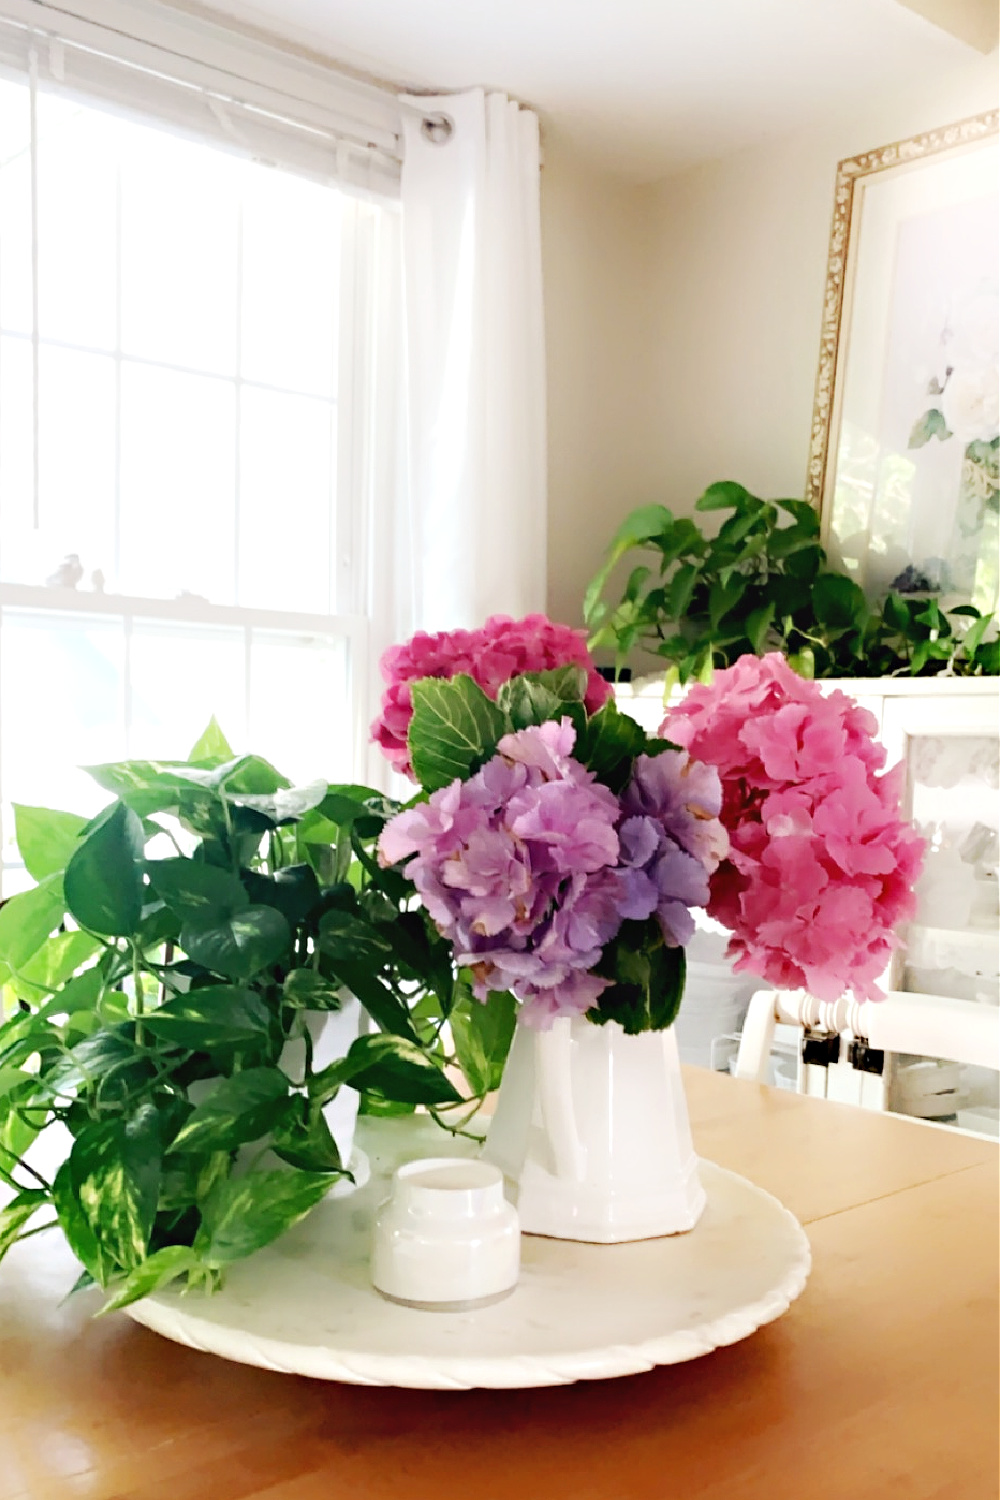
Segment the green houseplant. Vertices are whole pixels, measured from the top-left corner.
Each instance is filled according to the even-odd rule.
[[[694,520],[674,517],[664,505],[651,505],[631,512],[612,540],[605,561],[585,591],[584,612],[592,649],[612,649],[619,671],[637,648],[660,657],[666,663],[668,687],[733,663],[741,656],[778,650],[805,677],[874,677],[898,674],[996,674],[1000,669],[1000,649],[991,628],[995,621],[968,604],[946,610],[933,596],[910,597],[895,590],[874,604],[851,578],[829,565],[819,537],[819,518],[811,505],[799,500],[764,501],[733,481],[712,484],[695,504],[698,512],[729,512],[715,536],[708,537]],[[613,569],[632,552],[647,558],[632,570],[617,602],[604,597]]]
[[[89,768],[113,800],[95,819],[26,806],[14,809],[19,847],[35,886],[0,907],[0,1177],[8,1203],[0,1212],[0,1256],[14,1243],[57,1222],[84,1269],[79,1286],[97,1282],[110,1293],[107,1307],[123,1306],[177,1277],[211,1290],[229,1265],[272,1240],[306,1214],[347,1170],[323,1111],[346,1083],[358,1091],[362,1112],[402,1113],[424,1105],[446,1122],[450,1111],[495,1087],[514,1023],[478,1007],[456,979],[449,951],[396,872],[380,869],[373,851],[394,803],[368,788],[315,783],[295,788],[259,756],[234,756],[214,722],[184,763],[134,761]],[[339,1010],[347,994],[359,998],[369,1029],[327,1067],[314,1067],[310,1016]],[[53,1173],[30,1147],[46,1127],[62,1126],[65,1146]],[[469,1080],[466,1101],[444,1069],[457,1060]]]

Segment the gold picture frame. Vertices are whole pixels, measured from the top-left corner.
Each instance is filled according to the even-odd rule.
[[[840,552],[838,541],[838,465],[843,463],[845,443],[858,424],[842,433],[845,416],[845,388],[850,394],[853,358],[869,388],[875,383],[871,368],[881,358],[890,364],[886,350],[890,318],[888,304],[894,273],[881,267],[891,253],[899,253],[888,242],[918,216],[917,209],[941,217],[956,211],[941,188],[951,175],[985,171],[985,155],[970,163],[969,153],[996,148],[1000,111],[994,110],[841,161],[837,167],[805,495],[820,513],[823,539],[835,562],[858,575],[865,586],[866,561],[863,541],[854,536],[854,554]],[[884,535],[874,541],[875,550],[891,553],[877,582],[884,592],[890,570],[907,550],[905,523],[887,549]],[[927,461],[939,461],[941,443],[898,441],[897,448],[927,445]],[[883,303],[872,321],[872,285],[877,285]],[[886,401],[885,390],[868,394],[869,409]],[[893,194],[908,203],[906,211],[886,207]],[[869,336],[867,325],[884,317],[885,328]],[[948,576],[930,584],[947,592]],[[872,259],[879,260],[878,277],[870,274]],[[862,284],[867,301],[854,306]],[[877,592],[876,583],[869,579],[869,592]]]

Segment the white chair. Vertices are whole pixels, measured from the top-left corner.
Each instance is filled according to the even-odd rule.
[[[798,1090],[876,1109],[887,1108],[888,1072],[865,1072],[863,1052],[857,1055],[862,1066],[851,1065],[849,1044],[846,1050],[842,1042],[860,1041],[871,1051],[897,1055],[909,1054],[1000,1071],[1000,1008],[938,995],[890,991],[882,1002],[858,1002],[845,997],[833,1003],[819,1001],[805,991],[757,991],[749,1005],[734,1069],[734,1077],[767,1082],[770,1055],[778,1024],[798,1026],[815,1033],[842,1039],[822,1066],[811,1064],[805,1055],[799,1065]]]

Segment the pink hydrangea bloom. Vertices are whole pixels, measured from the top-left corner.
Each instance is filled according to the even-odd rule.
[[[611,687],[599,674],[586,647],[585,633],[553,622],[539,613],[517,621],[505,616],[492,616],[478,631],[458,630],[436,634],[417,632],[408,642],[388,648],[379,663],[386,686],[379,716],[372,725],[372,737],[398,771],[412,776],[407,737],[412,711],[411,683],[426,677],[450,678],[463,673],[469,675],[494,700],[501,686],[515,676],[574,664],[588,671],[585,702],[588,712],[593,713],[610,697]]]
[[[924,842],[899,812],[901,768],[881,775],[886,751],[875,741],[876,720],[841,691],[827,693],[798,677],[779,654],[743,657],[730,669],[717,672],[711,685],[692,687],[682,703],[668,713],[659,731],[720,772],[723,792],[721,818],[730,839],[730,852],[712,877],[708,912],[732,930],[729,952],[738,970],[754,973],[779,987],[804,988],[822,1000],[834,1000],[850,989],[859,999],[881,997],[876,983],[896,942],[894,928],[914,915],[913,887],[922,863]]]

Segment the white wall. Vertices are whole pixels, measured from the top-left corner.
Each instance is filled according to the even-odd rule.
[[[548,611],[553,618],[579,625],[583,589],[596,568],[618,517],[649,479],[652,445],[648,419],[654,349],[647,330],[653,223],[648,211],[648,194],[595,170],[589,162],[546,131],[542,180],[542,235],[548,378],[549,498],[548,551]]]
[[[656,195],[656,277],[653,289],[654,387],[658,435],[657,458],[670,505],[684,510],[710,481],[736,477],[760,494],[800,496],[804,489],[836,165],[838,160],[996,106],[998,91],[996,58],[975,57],[960,75],[942,79],[934,94],[879,101],[830,129],[789,138],[708,164],[662,184]]]
[[[763,495],[801,496],[804,487],[836,163],[842,158],[995,107],[998,97],[997,58],[971,55],[966,67],[942,77],[937,88],[877,100],[827,128],[784,138],[708,163],[650,188],[632,188],[599,176],[547,143],[543,182],[543,238],[549,367],[550,437],[549,605],[553,615],[577,624],[583,590],[619,520],[635,505],[656,499],[685,514],[709,482],[734,477]]]

